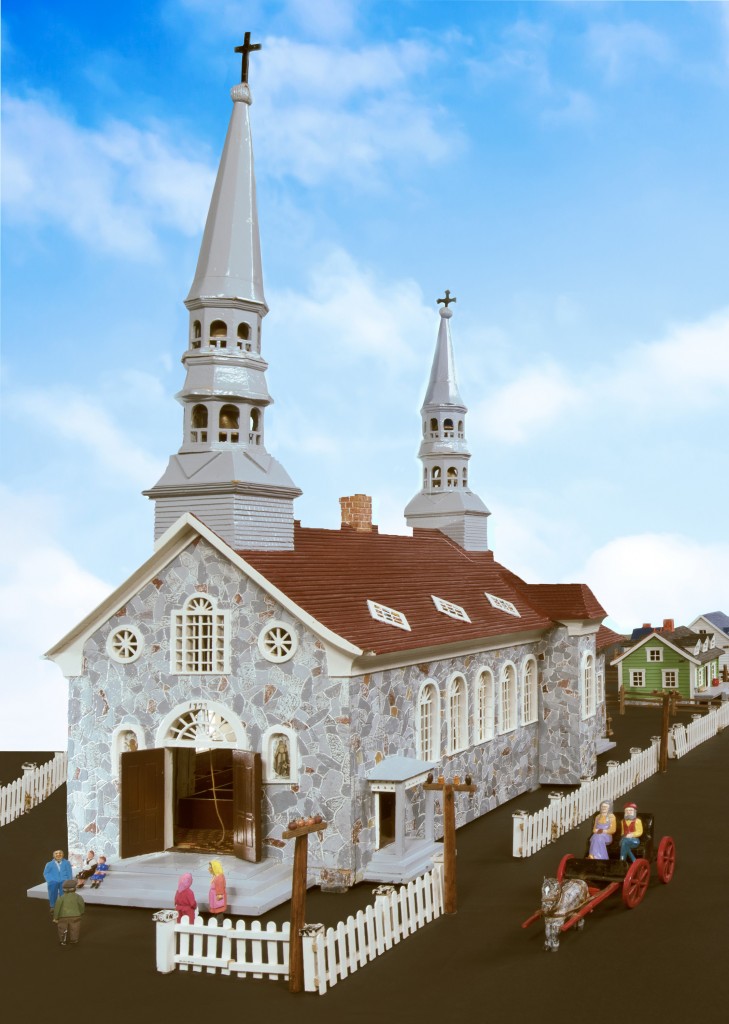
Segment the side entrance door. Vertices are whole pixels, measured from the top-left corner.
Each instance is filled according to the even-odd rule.
[[[165,752],[164,748],[149,750],[141,750],[126,752],[121,755],[121,858],[127,858],[164,850],[164,762]]]
[[[235,856],[248,862],[259,862],[262,858],[261,814],[262,788],[262,765],[260,753],[241,750],[233,750],[233,844]]]

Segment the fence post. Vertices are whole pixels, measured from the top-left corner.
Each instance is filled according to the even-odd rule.
[[[396,890],[394,885],[384,884],[376,887],[373,891],[375,898],[375,918],[381,935],[379,952],[386,948],[391,948],[393,941],[393,929],[391,897]]]
[[[156,968],[158,972],[169,973],[175,971],[175,959],[176,947],[175,926],[177,922],[177,912],[173,910],[162,910],[153,914],[153,919],[156,923]]]
[[[548,794],[549,805],[550,831],[550,841],[555,841],[563,834],[561,809],[563,797],[561,793],[553,791]]]
[[[23,775],[22,780],[22,802],[20,812],[21,814],[31,809],[33,805],[33,787],[34,775],[37,771],[37,765],[31,762],[27,762],[22,764]]]
[[[524,810],[519,810],[512,814],[513,824],[513,857],[522,857],[526,856],[524,849],[524,828],[528,812]]]
[[[302,946],[304,981],[304,990],[313,992],[321,991],[321,981],[327,982],[319,975],[325,966],[319,964],[316,937],[325,934],[325,928],[323,924],[318,923],[305,925],[300,931]]]

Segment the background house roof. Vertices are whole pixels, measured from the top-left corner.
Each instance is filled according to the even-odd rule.
[[[729,635],[729,615],[728,615],[721,611],[717,611],[709,613],[703,613],[702,617],[726,634]]]
[[[438,530],[416,530],[413,537],[379,534],[376,529],[361,531],[346,527],[339,530],[304,528],[296,523],[294,551],[242,551],[238,553],[274,585],[331,630],[365,650],[383,653],[548,629],[556,618],[600,619],[606,614],[585,585],[532,586],[526,583],[495,561],[492,552],[466,552]],[[403,614],[411,627],[409,632],[372,619],[366,604],[371,599]],[[464,608],[472,622],[457,620],[436,609],[433,595]],[[493,607],[484,592],[513,603],[520,616]]]

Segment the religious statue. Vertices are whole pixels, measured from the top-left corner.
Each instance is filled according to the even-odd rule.
[[[290,761],[288,740],[285,736],[279,735],[275,742],[273,758],[273,767],[275,775],[280,778],[290,778]]]

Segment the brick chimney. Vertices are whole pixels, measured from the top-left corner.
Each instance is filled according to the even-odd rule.
[[[673,632],[675,627],[674,626],[674,619],[670,619],[664,618],[663,621],[663,630],[667,632]]]
[[[357,494],[350,496],[339,498],[341,510],[341,527],[348,527],[361,532],[372,532],[373,528],[372,519],[372,498],[364,494]]]
[[[642,626],[643,629],[651,629],[652,627],[650,622],[644,622]]]

